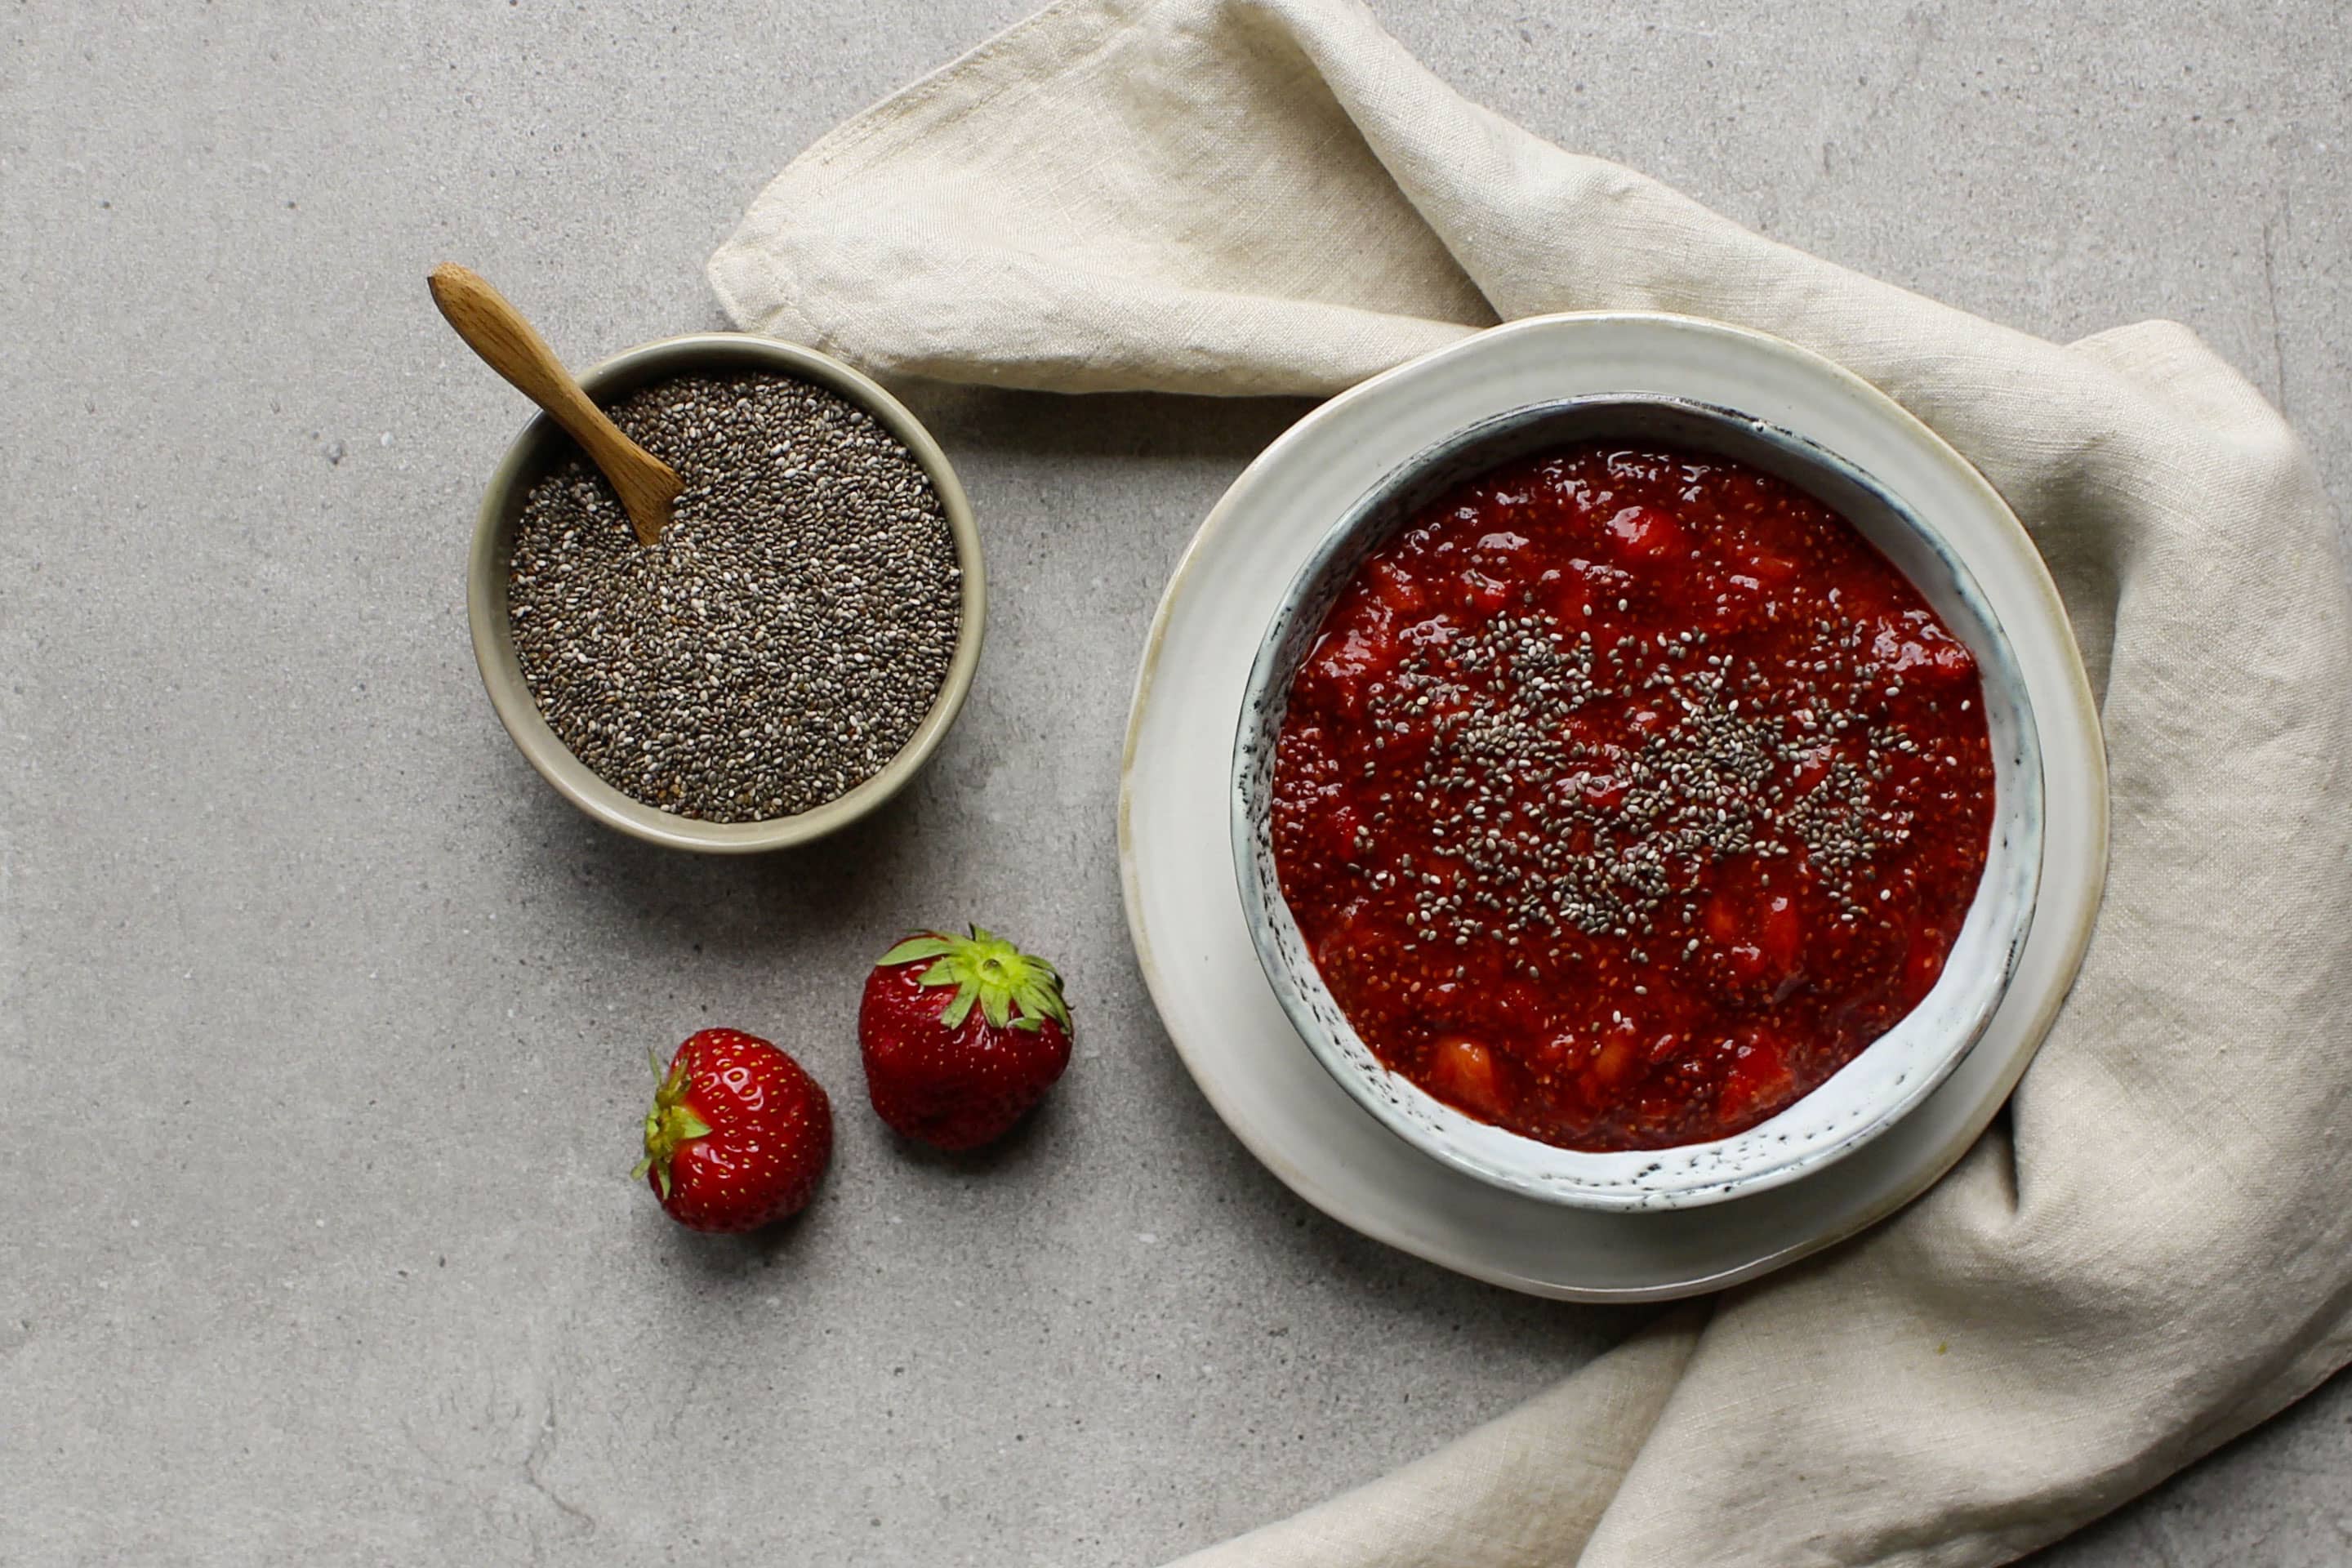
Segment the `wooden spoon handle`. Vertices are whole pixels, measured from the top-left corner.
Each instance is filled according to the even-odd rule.
[[[641,544],[655,544],[670,519],[671,506],[683,486],[673,469],[630,440],[586,395],[525,317],[485,279],[464,266],[445,262],[429,275],[428,282],[436,305],[457,334],[492,368],[541,408],[585,450],[618,492]]]

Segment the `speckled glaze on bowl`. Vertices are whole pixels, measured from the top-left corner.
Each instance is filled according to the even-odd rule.
[[[2011,647],[1969,572],[1929,521],[1852,463],[1796,434],[1729,409],[1658,395],[1580,397],[1513,409],[1456,433],[1396,468],[1337,523],[1292,583],[1261,643],[1245,693],[1233,755],[1232,842],[1244,909],[1262,967],[1298,1035],[1333,1078],[1381,1124],[1426,1154],[1494,1185],[1569,1206],[1617,1211],[1696,1206],[1774,1187],[1861,1148],[1927,1096],[1962,1059],[1996,1011],[2031,930],[2042,859],[2043,773],[2032,702]],[[1654,1151],[1591,1152],[1559,1148],[1473,1119],[1381,1065],[1326,989],[1279,889],[1269,830],[1274,757],[1291,682],[1329,608],[1363,561],[1424,505],[1454,486],[1514,458],[1592,439],[1624,440],[1724,456],[1786,479],[1840,512],[1906,575],[1976,658],[1982,679],[1995,774],[1995,803],[1986,869],[1940,979],[1919,1006],[1812,1092],[1761,1124],[1728,1138]]]
[[[938,443],[904,405],[871,379],[823,353],[781,341],[736,333],[702,333],[649,342],[606,360],[578,377],[592,397],[603,405],[646,384],[683,374],[763,372],[792,376],[825,387],[866,411],[914,455],[940,495],[962,575],[959,636],[947,675],[929,710],[905,745],[878,773],[832,801],[794,815],[750,823],[715,825],[662,811],[614,789],[573,755],[550,728],[529,689],[513,647],[507,594],[514,531],[526,493],[559,458],[578,448],[543,415],[535,416],[518,437],[493,476],[480,509],[468,563],[468,613],[478,665],[494,708],[523,756],[548,783],[588,816],[624,833],[667,847],[711,853],[753,853],[789,847],[823,837],[870,814],[906,784],[932,754],[964,703],[978,660],[984,630],[985,590],[980,542],[967,497]]]

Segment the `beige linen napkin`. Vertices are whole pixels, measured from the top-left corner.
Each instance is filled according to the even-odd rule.
[[[2103,706],[2113,765],[2112,873],[2102,921],[2074,994],[2010,1110],[1948,1180],[1895,1220],[1815,1261],[1669,1318],[1532,1403],[1390,1478],[1191,1560],[1194,1567],[1995,1563],[2053,1540],[2283,1406],[2352,1357],[2352,636],[2324,496],[2296,439],[2252,388],[2179,326],[2152,321],[2061,347],[1989,323],[1765,240],[1628,170],[1560,151],[1458,97],[1414,63],[1353,0],[1068,0],[850,123],[803,155],[764,193],[709,269],[733,318],[894,373],[1043,388],[1326,393],[1500,318],[1586,307],[1663,307],[1759,327],[1823,352],[1889,391],[1982,468],[2025,521],[2062,584]]]

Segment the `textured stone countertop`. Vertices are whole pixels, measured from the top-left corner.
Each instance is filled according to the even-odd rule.
[[[461,561],[478,489],[524,409],[433,313],[423,274],[454,258],[497,280],[576,363],[648,337],[720,324],[700,264],[765,179],[829,125],[1017,17],[1029,0],[855,0],[725,5],[430,0],[403,6],[13,2],[0,27],[0,1562],[404,1562],[1148,1565],[1378,1475],[1545,1385],[1639,1321],[1481,1287],[1349,1235],[1289,1195],[1226,1135],[1166,1047],[1126,943],[1113,843],[1118,742],[1140,637],[1167,571],[1217,492],[1300,405],[917,392],[972,492],[991,552],[993,623],[970,710],[921,783],[879,820],[808,854],[747,863],[666,855],[593,827],[529,773],[482,700],[463,622]],[[2298,420],[2342,506],[2352,494],[2352,46],[2337,0],[2067,5],[1374,1],[1405,42],[1463,90],[1563,142],[1633,163],[1769,234],[2011,323],[2061,338],[2158,314],[2189,321]],[[905,926],[977,917],[1064,961],[1084,1030],[1073,1073],[1028,1131],[976,1165],[906,1156],[861,1110],[850,1020],[862,965]],[[649,1047],[723,1020],[798,1049],[849,1111],[830,1186],[804,1223],[764,1244],[689,1238],[629,1182]],[[2050,1568],[2340,1564],[2352,1555],[2352,1387],[2343,1382],[2040,1560]]]

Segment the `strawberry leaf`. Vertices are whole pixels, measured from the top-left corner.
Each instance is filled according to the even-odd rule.
[[[1066,1029],[1070,1026],[1069,1016],[1055,983],[1049,977],[1024,984],[1015,993],[1015,997],[1026,1014],[1038,1018],[1051,1017]]]
[[[940,1026],[951,1030],[961,1028],[977,1005],[989,1026],[999,1030],[1016,1026],[1034,1034],[1047,1017],[1069,1030],[1071,1017],[1061,994],[1061,980],[1054,966],[1025,952],[985,929],[973,924],[969,938],[950,938],[932,933],[909,939],[885,958],[914,963],[926,956],[936,960],[919,976],[923,987],[954,986],[957,992],[939,1016]]]
[[[633,1169],[632,1179],[642,1179],[650,1170],[662,1200],[667,1201],[673,1189],[672,1161],[680,1145],[712,1133],[710,1126],[685,1101],[693,1086],[693,1078],[681,1062],[664,1074],[657,1053],[652,1058],[658,1079],[652,1109],[645,1119],[644,1140],[645,1158]]]
[[[938,958],[950,952],[953,944],[952,940],[934,935],[923,935],[908,939],[894,946],[877,962],[877,967],[887,967],[929,958]]]

